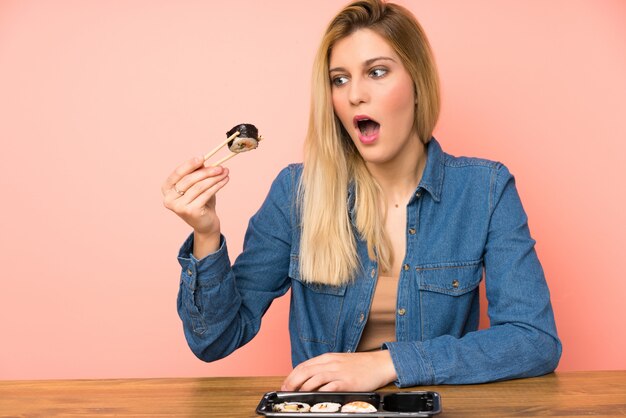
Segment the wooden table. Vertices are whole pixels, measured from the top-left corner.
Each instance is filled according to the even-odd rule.
[[[279,389],[283,377],[218,377],[214,378],[88,380],[14,381],[0,381],[0,416],[52,417],[57,416],[196,416],[240,418],[259,417],[254,411],[264,393]],[[562,417],[609,417],[626,416],[626,371],[608,371],[604,372],[565,372],[534,378],[478,385],[414,387],[402,390],[435,390],[442,395],[443,413],[436,417],[532,417],[539,416]],[[379,391],[396,391],[395,386],[387,386]]]

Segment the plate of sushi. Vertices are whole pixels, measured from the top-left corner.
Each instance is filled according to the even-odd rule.
[[[437,392],[427,391],[385,392],[275,392],[267,392],[262,398],[256,410],[256,414],[273,417],[349,417],[429,417],[440,413],[442,409],[440,396]]]

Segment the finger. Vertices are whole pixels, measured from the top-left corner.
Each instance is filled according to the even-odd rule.
[[[285,379],[281,387],[281,390],[286,391],[291,391],[298,390],[300,386],[308,377],[306,374],[305,370],[307,366],[311,359],[309,359],[301,363],[295,367]]]
[[[283,390],[300,390],[303,384],[314,376],[322,372],[330,366],[322,359],[317,357],[306,361],[296,366],[283,382]]]
[[[312,376],[301,385],[298,390],[303,391],[315,391],[320,390],[320,388],[329,384],[337,380],[341,376],[337,376],[335,372],[329,371],[322,371]]]
[[[179,202],[179,199],[184,195],[175,186],[161,192],[164,194],[163,202],[165,207],[176,212],[176,206]]]
[[[286,377],[281,386],[281,391],[298,391],[301,385],[308,377],[303,375],[302,369],[298,366],[292,370],[290,374]]]
[[[171,210],[173,210],[176,199],[181,197],[179,194],[172,189],[165,191],[164,194],[163,203],[165,207]]]
[[[211,187],[200,194],[197,198],[192,201],[189,205],[194,208],[200,208],[205,207],[213,196],[222,188],[228,183],[230,177],[226,177]]]
[[[217,184],[229,175],[225,169],[220,175],[206,178],[206,179],[199,181],[194,184],[188,189],[185,192],[179,199],[180,203],[187,205],[194,201],[199,196],[203,193],[210,190]],[[218,189],[213,191],[215,192],[220,189]]]
[[[330,382],[329,382],[324,385],[320,386],[317,390],[320,391],[324,392],[324,391],[328,392],[345,391],[350,390],[345,388],[345,386],[343,381],[338,380],[334,380]]]
[[[202,157],[194,157],[179,166],[169,175],[165,181],[162,186],[162,190],[163,196],[171,189],[173,189],[174,185],[183,177],[188,174],[194,171],[203,165],[204,161]]]
[[[228,172],[222,172],[222,175],[217,177],[210,177],[202,182],[203,181],[198,182],[185,192],[178,191],[176,185],[165,191],[165,195],[163,201],[165,207],[177,213],[182,213],[185,207],[195,200],[198,196],[214,185],[213,183],[218,183],[223,180],[224,177],[227,177]],[[210,199],[211,195],[209,195],[204,202],[205,204]],[[217,192],[225,183],[213,191]]]
[[[224,173],[224,168],[220,166],[221,167],[202,167],[188,174],[183,177],[175,184],[173,188],[174,190],[178,189],[180,191],[184,193],[190,189],[193,185],[207,178],[219,176]]]

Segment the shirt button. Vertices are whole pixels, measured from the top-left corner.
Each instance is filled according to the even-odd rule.
[[[371,278],[374,278],[376,274],[376,270],[374,268],[372,269],[370,274]]]
[[[403,268],[405,271],[409,270],[410,266],[408,264],[404,264],[403,267]]]
[[[416,232],[417,231],[413,228],[410,228],[408,231],[410,235],[414,235]]]
[[[456,289],[459,287],[459,281],[455,279],[454,281],[453,279],[452,286],[455,290]]]
[[[193,276],[193,273],[191,269],[187,269],[187,272],[186,272],[188,276]]]
[[[416,197],[419,198],[421,197],[421,192],[419,191],[418,190],[415,194]]]
[[[364,313],[361,313],[359,317],[359,323],[362,323],[363,322],[365,317],[364,318]]]
[[[398,308],[398,313],[400,316],[404,316],[406,312],[406,309],[402,308],[400,308],[399,310]]]

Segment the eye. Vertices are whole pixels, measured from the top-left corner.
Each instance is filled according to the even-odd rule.
[[[348,79],[346,76],[336,76],[331,79],[333,85],[338,87],[346,83],[347,83]]]
[[[389,71],[385,68],[382,68],[378,67],[380,68],[375,68],[370,71],[370,76],[373,78],[381,78],[385,76],[388,72]]]

